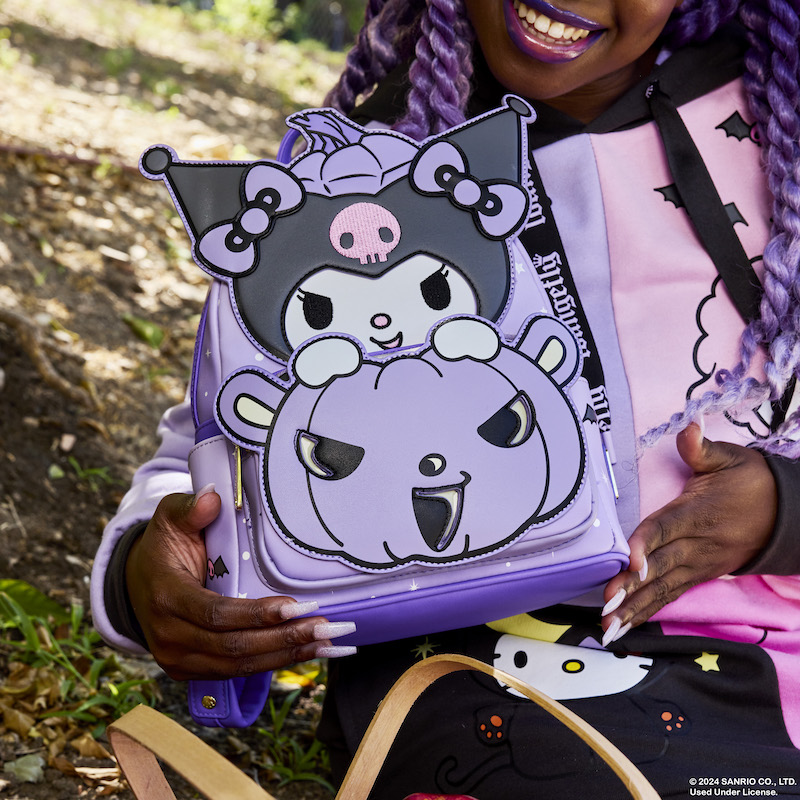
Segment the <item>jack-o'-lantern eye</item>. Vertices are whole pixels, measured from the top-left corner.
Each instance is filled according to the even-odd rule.
[[[308,472],[324,480],[338,480],[346,477],[353,473],[359,466],[365,454],[364,448],[327,437],[315,435],[305,431],[298,431],[295,442],[296,452],[301,462]]]
[[[487,442],[497,447],[508,448],[519,446],[528,440],[535,426],[536,417],[532,402],[525,392],[519,392],[511,401],[496,412],[477,428],[477,432]]]

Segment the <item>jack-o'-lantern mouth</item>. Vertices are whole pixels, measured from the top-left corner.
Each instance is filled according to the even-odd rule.
[[[413,488],[412,493],[412,501],[415,517],[423,539],[431,550],[441,552],[449,546],[455,535],[461,519],[464,501],[465,488],[472,478],[467,472],[461,471],[464,478],[463,482],[446,486],[427,488]]]

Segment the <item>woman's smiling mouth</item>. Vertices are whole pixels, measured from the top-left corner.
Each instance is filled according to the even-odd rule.
[[[504,7],[506,22],[509,34],[516,47],[532,57],[548,63],[557,63],[571,60],[582,54],[593,45],[604,29],[599,25],[569,12],[562,11],[539,0],[532,0],[526,3],[515,0],[508,0]]]

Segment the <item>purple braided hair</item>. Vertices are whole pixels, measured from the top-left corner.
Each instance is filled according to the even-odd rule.
[[[369,0],[365,12],[365,21],[347,57],[344,70],[337,83],[325,98],[325,104],[346,113],[353,109],[361,96],[366,96],[393,68],[410,55],[413,44],[413,25],[408,25],[413,19],[413,3],[403,2],[399,0]]]
[[[671,46],[676,48],[691,42],[701,42],[706,40],[722,25],[736,17],[741,0],[684,0],[676,11],[665,29],[665,34],[669,38]]]
[[[470,91],[470,79],[472,75],[471,46],[472,32],[467,20],[463,0],[429,0],[420,18],[420,35],[415,48],[416,57],[408,72],[412,87],[407,99],[407,114],[394,128],[418,140],[434,133],[439,133],[465,121],[465,110]]]
[[[764,251],[764,288],[759,319],[749,324],[741,337],[739,363],[716,374],[717,388],[687,402],[683,410],[639,439],[644,448],[656,443],[664,434],[677,432],[702,415],[729,412],[738,407],[755,407],[766,401],[778,401],[800,373],[800,134],[800,0],[683,0],[664,31],[664,44],[672,49],[708,39],[718,28],[737,17],[747,30],[749,43],[744,84],[765,150],[764,169],[773,199],[773,223],[770,240]],[[412,87],[408,97],[406,115],[393,127],[419,140],[464,121],[469,92],[473,33],[461,0],[369,0],[365,23],[339,84],[330,95],[335,106],[349,112],[360,93],[366,93],[390,69],[415,54],[409,73]],[[780,430],[760,442],[761,448],[791,456],[800,456],[800,442],[791,441],[800,434],[800,410],[789,417]],[[758,353],[766,353],[763,384],[747,374]]]
[[[794,378],[800,377],[800,178],[800,59],[797,46],[800,28],[797,3],[782,0],[684,0],[667,31],[676,45],[707,39],[717,27],[737,15],[748,32],[749,48],[745,61],[744,87],[765,148],[764,168],[773,201],[772,235],[764,251],[763,293],[759,318],[748,325],[741,338],[739,363],[730,370],[720,370],[716,376],[718,388],[688,402],[684,410],[672,416],[669,421],[645,433],[640,442],[645,447],[655,443],[663,434],[677,432],[702,415],[779,400]],[[773,434],[759,443],[763,449],[795,457],[800,455],[800,444],[793,441],[800,429],[800,415],[796,412]],[[767,353],[764,384],[746,375],[758,351]]]
[[[402,61],[413,58],[409,74],[412,86],[407,101],[406,115],[394,125],[395,129],[419,140],[465,121],[465,108],[469,96],[472,71],[472,33],[462,0],[370,0],[366,8],[365,22],[348,56],[341,78],[325,99],[325,103],[346,113],[353,109],[361,96],[366,96],[380,80]]]

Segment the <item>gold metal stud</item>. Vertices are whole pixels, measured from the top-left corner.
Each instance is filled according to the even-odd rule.
[[[213,696],[207,695],[202,698],[202,703],[203,707],[207,709],[212,709],[216,707],[217,701]]]

